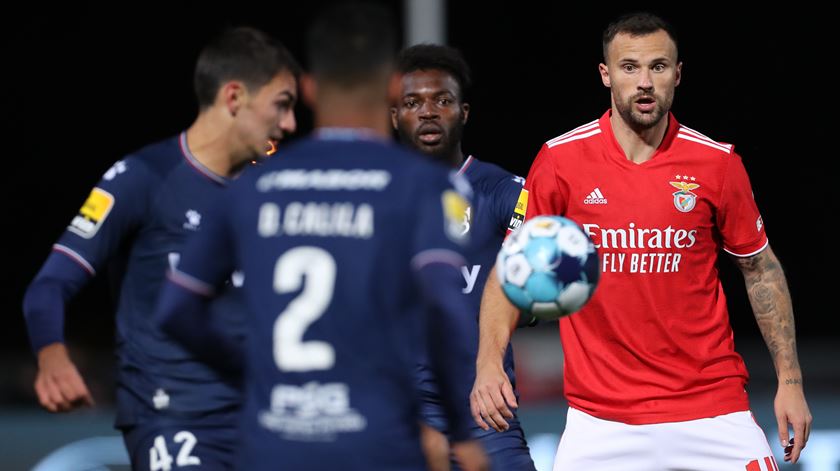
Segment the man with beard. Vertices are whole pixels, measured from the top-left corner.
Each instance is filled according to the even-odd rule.
[[[598,66],[603,84],[611,90],[612,106],[602,117],[546,142],[532,165],[524,191],[530,192],[525,219],[544,214],[562,215],[578,221],[600,249],[603,273],[594,297],[580,312],[559,320],[565,358],[565,392],[570,408],[553,469],[576,470],[635,469],[747,470],[778,469],[764,434],[752,418],[745,388],[748,376],[742,358],[735,352],[724,294],[716,265],[720,248],[729,253],[742,271],[755,317],[772,355],[779,381],[774,407],[786,461],[796,462],[808,438],[812,418],[804,397],[801,368],[797,358],[791,302],[783,271],[769,244],[744,166],[732,145],[718,142],[678,123],[669,110],[682,75],[673,28],[657,16],[642,13],[624,16],[606,28],[603,37],[604,62]],[[517,405],[503,368],[502,355],[519,314],[504,298],[495,276],[489,276],[482,305],[477,377],[471,397],[474,419],[484,428],[506,429],[509,407]],[[795,441],[789,437],[789,425],[794,429]]]
[[[398,70],[402,75],[399,100],[391,110],[392,123],[402,142],[454,168],[459,168],[458,173],[464,175],[473,187],[474,197],[464,216],[464,233],[469,232],[472,246],[466,265],[460,268],[464,278],[463,294],[468,297],[471,311],[461,313],[475,318],[475,336],[463,339],[473,353],[468,360],[469,371],[473,372],[477,342],[477,320],[481,299],[481,291],[510,223],[524,180],[495,165],[477,160],[472,156],[465,158],[461,148],[463,130],[469,115],[469,104],[465,102],[464,95],[470,84],[470,69],[457,49],[438,45],[418,45],[403,50],[398,59]],[[450,432],[440,401],[440,392],[425,358],[417,367],[422,399],[421,414],[428,427],[424,427],[424,447],[430,462],[437,469],[449,469],[447,438]],[[534,470],[533,465],[523,431],[516,416],[512,413],[509,429],[499,433],[474,427],[473,436],[481,440],[495,469],[516,470]],[[504,356],[504,370],[511,383],[515,384],[512,348],[507,344]],[[463,378],[469,388],[474,377]]]

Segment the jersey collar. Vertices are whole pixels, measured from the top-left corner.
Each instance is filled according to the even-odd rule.
[[[458,171],[457,172],[458,175],[463,175],[466,171],[469,166],[476,160],[472,155],[469,155],[463,162]]]
[[[205,166],[193,155],[189,149],[187,141],[187,134],[184,130],[179,137],[179,145],[182,153],[189,166],[203,176],[218,184],[225,186],[228,184],[228,179],[216,174]]]
[[[377,134],[374,130],[367,128],[339,127],[323,127],[313,130],[313,138],[320,140],[347,141],[362,141],[385,142],[387,139]]]
[[[602,131],[600,134],[605,141],[607,145],[611,150],[610,155],[615,157],[616,160],[623,165],[633,168],[641,168],[652,162],[657,161],[663,157],[663,154],[667,154],[675,140],[679,130],[680,126],[673,114],[669,110],[668,117],[668,127],[661,143],[649,160],[640,164],[637,164],[627,159],[626,155],[615,137],[610,120],[611,110],[607,110],[599,120],[599,126]]]

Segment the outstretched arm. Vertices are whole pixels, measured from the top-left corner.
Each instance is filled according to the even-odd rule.
[[[499,432],[505,430],[509,427],[506,419],[514,418],[510,408],[518,406],[512,386],[503,366],[504,356],[513,331],[516,327],[520,312],[507,300],[502,291],[494,267],[488,277],[482,297],[479,322],[479,347],[476,362],[476,380],[470,396],[471,410],[475,422],[486,431],[491,427]]]
[[[790,294],[783,270],[770,246],[754,256],[736,258],[735,261],[744,276],[750,302],[759,327],[773,359],[779,383],[774,405],[779,429],[778,434],[783,446],[788,447],[789,436],[788,425],[793,427],[795,442],[784,460],[796,463],[808,439],[810,431],[812,419],[804,394],[802,374],[797,354],[794,319]]]

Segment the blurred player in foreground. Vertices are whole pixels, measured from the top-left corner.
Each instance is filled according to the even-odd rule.
[[[194,84],[200,110],[195,122],[181,134],[148,146],[119,160],[105,173],[63,235],[27,291],[23,306],[33,350],[37,352],[39,368],[35,388],[42,406],[53,412],[66,411],[94,401],[68,353],[63,340],[64,310],[70,299],[98,272],[111,262],[124,264],[116,321],[119,363],[116,425],[123,433],[134,469],[166,469],[200,465],[209,469],[229,468],[237,441],[236,416],[241,400],[236,377],[208,367],[158,329],[152,321],[153,308],[168,267],[177,265],[184,239],[207,225],[207,216],[233,177],[249,162],[264,154],[267,141],[277,141],[296,129],[293,108],[296,102],[298,65],[282,44],[252,28],[236,28],[219,35],[202,50],[195,69]],[[233,335],[242,330],[242,308],[233,285],[214,305],[219,321]]]
[[[426,467],[419,440],[416,387],[412,374],[418,348],[427,328],[435,365],[442,380],[444,404],[453,427],[454,450],[465,470],[486,469],[486,457],[477,443],[469,440],[469,406],[455,399],[470,392],[454,379],[465,375],[463,363],[449,360],[470,355],[459,340],[470,327],[459,311],[462,306],[460,267],[464,264],[461,224],[466,201],[452,186],[461,182],[446,169],[389,142],[388,112],[393,93],[394,19],[381,8],[355,4],[335,7],[322,15],[311,27],[306,40],[311,75],[302,80],[303,97],[314,107],[316,128],[312,136],[288,148],[283,156],[249,172],[236,182],[226,203],[185,253],[162,294],[159,318],[165,328],[196,352],[218,352],[230,363],[246,362],[246,399],[240,432],[246,437],[239,451],[238,469],[420,470]],[[209,329],[204,304],[219,289],[234,267],[241,267],[247,282],[243,289],[251,310],[245,351]]]

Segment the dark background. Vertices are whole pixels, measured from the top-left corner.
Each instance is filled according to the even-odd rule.
[[[302,56],[304,24],[329,1],[237,3],[211,11],[206,3],[192,2],[156,7],[144,4],[59,7],[25,6],[19,15],[3,15],[3,154],[11,169],[3,190],[7,204],[4,225],[8,260],[2,273],[2,312],[6,317],[0,335],[0,400],[35,404],[29,393],[35,362],[29,351],[20,305],[24,289],[92,187],[113,161],[142,145],[174,134],[190,125],[196,110],[191,87],[192,66],[202,44],[223,27],[250,23],[281,38],[298,58]],[[836,28],[829,14],[798,2],[796,8],[732,11],[719,5],[671,2],[670,7],[642,6],[671,20],[678,29],[684,78],[676,93],[674,111],[679,121],[717,140],[732,143],[744,158],[773,247],[786,268],[794,301],[800,343],[837,338],[830,295],[837,258],[832,247],[834,149],[830,144],[837,123],[829,120],[837,99]],[[609,106],[609,92],[601,85],[597,70],[601,52],[600,35],[605,25],[617,15],[637,8],[614,8],[593,2],[590,7],[571,7],[568,2],[468,2],[452,0],[447,10],[449,43],[461,49],[473,68],[475,86],[470,96],[472,109],[464,144],[465,152],[525,175],[542,142],[599,117]],[[110,364],[113,326],[110,295],[102,279],[88,287],[69,307],[67,340],[91,358],[81,366],[85,375]],[[736,339],[755,340],[759,337],[739,275],[726,257],[721,259]],[[311,116],[299,105],[299,136],[311,128]],[[396,16],[401,18],[401,4],[392,3]]]

